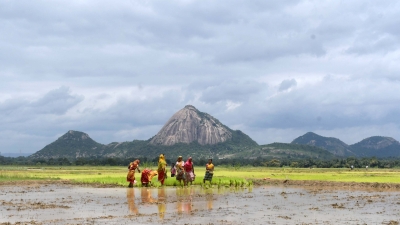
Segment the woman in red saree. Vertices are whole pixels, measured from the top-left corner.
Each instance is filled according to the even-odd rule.
[[[127,182],[129,182],[129,186],[128,187],[132,188],[135,182],[135,170],[137,169],[140,174],[139,164],[140,162],[137,158],[136,160],[130,163],[128,167],[129,170],[127,176]]]
[[[146,169],[143,170],[141,176],[141,180],[142,186],[148,187],[147,186],[152,183],[151,182],[152,178],[157,175],[157,171],[146,168]]]
[[[164,185],[164,182],[167,175],[166,167],[167,165],[164,154],[161,154],[159,158],[158,167],[158,171],[157,169],[158,175],[158,181],[160,181],[161,185]]]
[[[194,168],[193,164],[192,157],[189,157],[187,161],[186,161],[184,165],[185,175],[185,181],[187,185],[190,182],[191,185],[195,178]]]

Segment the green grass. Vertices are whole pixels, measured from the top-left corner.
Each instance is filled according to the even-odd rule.
[[[246,167],[216,167],[212,183],[212,186],[216,186],[220,187],[225,186],[247,186],[252,184],[251,180],[268,178],[271,179],[283,180],[287,179],[292,180],[310,180],[329,181],[352,182],[367,182],[390,183],[400,183],[400,179],[398,176],[400,169],[356,169],[351,171],[348,169],[311,169],[289,168]],[[57,167],[22,167],[0,166],[0,182],[16,180],[46,180],[51,179],[68,180],[80,183],[89,183],[110,184],[122,186],[127,186],[126,177],[127,169],[123,167],[97,166],[79,166]],[[197,175],[193,185],[203,185],[204,167],[195,167],[196,175]],[[179,182],[173,177],[168,177],[165,182],[165,186],[180,186]],[[151,184],[156,187],[161,186],[156,177],[154,177]],[[136,173],[136,179],[140,184],[140,174]],[[209,186],[207,181],[205,187]]]
[[[5,172],[0,170],[0,182],[9,181],[28,180],[40,180],[44,178],[42,178],[32,174],[27,173],[23,173],[20,171],[9,170]],[[59,179],[57,178],[45,178],[48,179]]]

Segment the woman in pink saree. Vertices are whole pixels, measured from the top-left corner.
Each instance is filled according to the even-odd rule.
[[[194,168],[193,164],[192,157],[189,157],[187,161],[186,161],[184,165],[185,175],[184,174],[185,178],[186,186],[190,182],[191,186],[195,178]]]

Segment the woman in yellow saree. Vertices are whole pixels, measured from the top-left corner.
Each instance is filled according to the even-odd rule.
[[[160,154],[159,160],[158,163],[158,171],[157,169],[158,175],[158,181],[160,181],[161,185],[164,185],[164,182],[167,174],[166,167],[167,165],[164,154]]]

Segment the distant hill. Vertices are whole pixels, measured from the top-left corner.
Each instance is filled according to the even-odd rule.
[[[330,137],[324,137],[316,134],[312,132],[309,132],[295,139],[290,143],[295,144],[301,144],[305,145],[316,146],[325,149],[335,155],[344,157],[351,156],[355,156],[356,154],[352,152],[352,151],[348,145],[342,141],[336,138]]]
[[[96,142],[90,138],[88,134],[82,132],[70,130],[65,134],[52,143],[44,147],[44,148],[30,156],[32,158],[60,158],[64,157],[69,158],[75,158],[84,157],[99,156],[103,154],[105,146],[101,144]]]
[[[355,153],[360,157],[369,157],[373,156],[382,157],[400,157],[400,143],[396,140],[390,137],[373,136],[368,138],[364,139],[356,144],[350,145],[351,150]]]
[[[254,158],[252,159],[261,158],[267,158],[288,159],[298,159],[309,158],[327,160],[335,158],[336,156],[328,151],[319,147],[307,145],[298,144],[278,143],[271,143],[273,144],[261,145],[259,148],[246,151],[230,156],[233,157]]]

